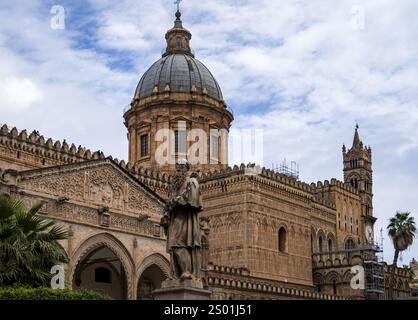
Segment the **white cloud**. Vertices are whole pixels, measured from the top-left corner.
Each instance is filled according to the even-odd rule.
[[[19,112],[24,111],[38,102],[42,100],[42,93],[35,83],[29,79],[25,78],[21,79],[14,77],[9,77],[0,82],[0,111],[5,112],[6,109],[15,112]]]

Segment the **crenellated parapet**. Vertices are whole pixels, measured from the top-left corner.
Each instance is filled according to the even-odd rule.
[[[319,181],[315,184],[316,183],[311,183],[310,187],[312,188],[312,192],[316,193],[315,194],[327,191],[329,191],[332,187],[342,189],[340,190],[344,191],[357,195],[359,194],[358,190],[347,183],[345,183],[337,179],[334,178],[329,181],[329,180],[322,181],[324,182]]]
[[[324,182],[319,181],[316,183],[311,183],[310,187],[312,191],[315,202],[323,205],[327,207],[335,209],[336,207],[336,201],[334,193],[344,193],[346,196],[351,197],[358,198],[360,192],[355,188],[348,184],[333,178],[334,179],[322,181]]]
[[[203,174],[199,177],[202,184],[202,189],[204,193],[209,193],[214,192],[220,188],[225,192],[244,182],[252,182],[257,183],[274,192],[284,192],[299,198],[304,198],[306,202],[312,200],[312,194],[311,187],[307,184],[291,178],[287,176],[253,164],[241,164],[240,166],[236,165],[228,168]]]
[[[201,176],[202,181],[206,181],[215,180],[224,177],[228,175],[241,175],[258,176],[270,179],[271,180],[282,183],[300,190],[308,192],[311,192],[310,185],[305,183],[289,177],[285,175],[266,168],[258,166],[254,164],[246,164],[248,165],[242,163],[240,166],[236,165],[232,167],[229,167],[223,170],[219,170],[211,172],[208,172],[202,175]]]
[[[47,139],[36,130],[29,134],[25,129],[19,132],[15,126],[10,131],[7,125],[3,125],[0,130],[0,162],[5,169],[9,168],[22,170],[66,164],[97,159],[104,159],[105,155],[100,151],[93,152],[81,146],[77,147],[73,144],[66,143],[66,140],[62,141],[54,141],[50,138]]]
[[[282,190],[295,195],[306,198],[315,203],[317,208],[336,210],[335,202],[317,195],[330,186],[336,186],[348,192],[356,193],[356,190],[345,184],[334,179],[330,182],[326,181],[324,183],[320,182],[310,185],[285,175],[263,167],[257,166],[254,164],[242,164],[239,166],[229,167],[225,169],[204,174],[200,177],[204,192],[209,193],[221,187],[227,191],[228,185],[235,186],[239,181],[251,180],[261,182],[276,191]]]

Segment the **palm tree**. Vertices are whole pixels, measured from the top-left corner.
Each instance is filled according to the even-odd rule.
[[[50,270],[52,266],[61,263],[68,262],[57,242],[68,237],[68,232],[61,226],[55,225],[55,222],[48,220],[36,215],[46,203],[44,200],[36,204],[28,211],[24,204],[6,195],[0,195],[0,286],[9,286],[15,284],[22,284],[27,286],[36,287],[44,285],[48,285],[51,278]]]
[[[393,243],[395,251],[393,263],[392,267],[393,269],[392,271],[391,282],[392,284],[395,277],[395,273],[398,261],[399,253],[407,249],[413,243],[416,231],[417,231],[414,218],[410,216],[410,212],[400,212],[398,211],[394,217],[390,219],[389,224],[387,227],[388,233]],[[393,290],[390,290],[390,297],[393,298]]]
[[[387,228],[389,236],[392,240],[395,250],[394,258],[393,262],[393,266],[396,267],[399,255],[399,253],[405,250],[412,245],[415,235],[416,231],[417,231],[414,218],[410,216],[410,212],[400,212],[398,211],[394,217],[390,219],[390,222]]]

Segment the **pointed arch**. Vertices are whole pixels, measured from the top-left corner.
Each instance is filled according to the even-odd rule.
[[[327,239],[325,235],[325,232],[321,229],[317,231],[318,248],[318,252],[322,253],[322,252],[326,251],[326,245]]]
[[[169,261],[162,255],[158,253],[155,253],[143,259],[136,272],[135,282],[136,286],[136,299],[147,300],[151,300],[155,299],[153,292],[156,288],[157,289],[161,288],[163,281],[170,277],[170,270]]]
[[[126,274],[127,296],[128,299],[132,299],[134,295],[133,286],[134,262],[129,252],[123,244],[123,243],[110,233],[99,233],[88,238],[83,242],[79,246],[72,256],[70,261],[69,276],[70,283],[73,283],[79,265],[87,256],[96,250],[104,247],[112,251],[115,256],[119,259]]]
[[[168,277],[169,277],[170,273],[170,267],[168,259],[162,255],[158,253],[155,253],[143,259],[143,260],[140,264],[136,272],[136,280],[138,280],[142,273],[149,267],[153,265],[155,265],[160,268],[163,273]]]

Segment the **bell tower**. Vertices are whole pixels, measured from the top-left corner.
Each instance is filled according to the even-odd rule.
[[[362,214],[366,227],[369,226],[373,227],[373,225],[376,220],[373,216],[373,192],[372,159],[372,151],[370,146],[364,146],[359,134],[359,126],[356,125],[353,142],[351,149],[347,149],[345,145],[343,147],[344,182],[351,185],[353,188],[357,189],[361,198]]]

